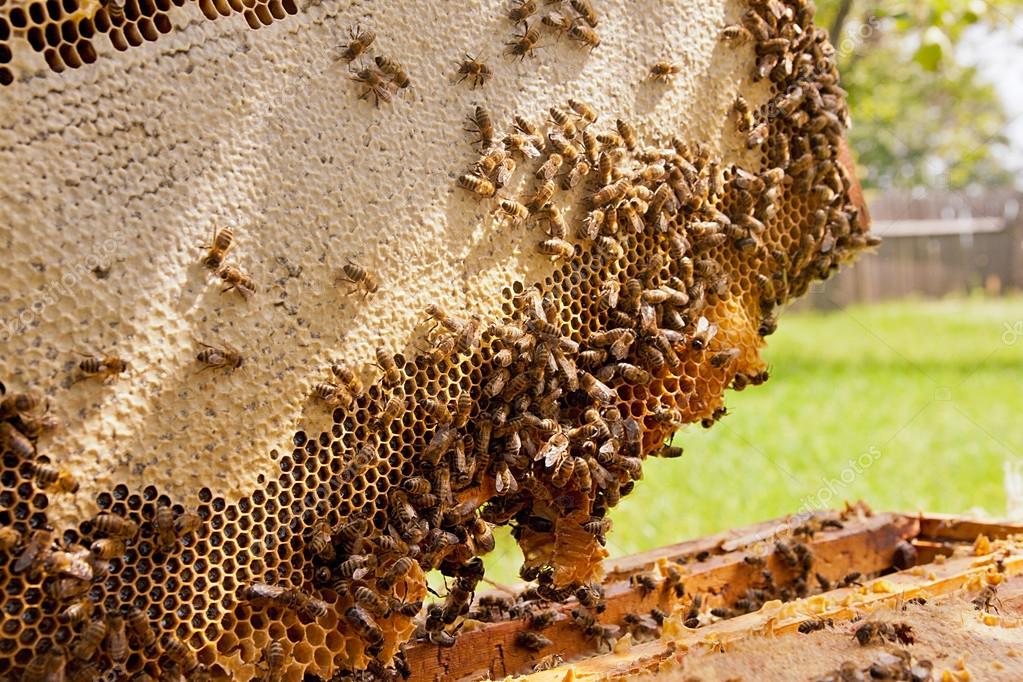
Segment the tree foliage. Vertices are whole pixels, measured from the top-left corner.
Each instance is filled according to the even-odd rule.
[[[853,119],[849,142],[859,157],[861,180],[866,187],[937,187],[960,188],[971,185],[999,185],[1011,182],[1011,177],[992,150],[1005,142],[1006,115],[994,87],[984,81],[975,69],[962,63],[957,47],[970,26],[1011,27],[1023,34],[1013,21],[1023,21],[1023,0],[819,0],[818,22],[830,28]]]

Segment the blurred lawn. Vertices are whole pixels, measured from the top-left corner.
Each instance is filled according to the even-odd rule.
[[[611,515],[616,525],[607,546],[614,557],[805,509],[840,504],[845,500],[865,499],[876,509],[962,513],[977,508],[995,516],[1006,513],[1001,469],[1006,459],[1023,458],[1023,298],[995,299],[976,298],[933,302],[902,302],[823,313],[784,314],[763,355],[772,368],[770,382],[726,395],[729,414],[709,431],[692,424],[675,437],[686,450],[682,459],[648,461],[644,479]],[[521,556],[510,537],[501,536],[498,549],[488,560],[488,578],[513,582]]]

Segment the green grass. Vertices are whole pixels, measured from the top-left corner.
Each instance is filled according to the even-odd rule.
[[[726,394],[729,414],[709,431],[694,424],[682,430],[674,441],[686,449],[682,459],[648,461],[644,478],[611,516],[616,526],[607,544],[612,556],[631,553],[802,510],[864,499],[876,509],[959,513],[979,509],[996,516],[1005,512],[1002,472],[1003,461],[1023,457],[1023,298],[993,300],[977,298],[932,302],[909,301],[823,313],[792,313],[782,316],[777,333],[770,337],[763,355],[771,367],[771,379],[764,385]],[[494,580],[512,580],[521,557],[510,538],[501,537],[498,550],[488,562]]]

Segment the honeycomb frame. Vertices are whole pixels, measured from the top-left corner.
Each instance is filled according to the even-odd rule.
[[[644,213],[640,232],[620,227],[572,237],[573,253],[541,282],[516,282],[504,289],[503,318],[475,321],[466,311],[452,311],[451,333],[469,332],[465,349],[443,357],[391,355],[397,377],[383,376],[354,398],[351,408],[336,407],[328,432],[295,432],[292,452],[276,456],[277,475],[260,478],[262,488],[231,502],[208,487],[198,490],[196,509],[150,485],[138,492],[121,483],[95,497],[99,512],[125,518],[137,525],[122,553],[104,563],[88,552],[95,541],[118,538],[101,515],[34,547],[31,533],[49,526],[47,487],[7,442],[0,493],[0,522],[19,536],[0,558],[13,568],[33,546],[42,559],[1,573],[5,622],[0,638],[0,673],[34,680],[46,666],[66,657],[69,676],[87,679],[104,671],[127,675],[256,678],[269,666],[272,642],[285,642],[283,680],[365,670],[388,677],[404,642],[415,636],[432,641],[451,635],[482,575],[477,557],[486,551],[490,524],[514,524],[526,565],[549,599],[561,600],[599,578],[604,516],[641,476],[639,464],[682,424],[721,418],[725,388],[760,383],[767,378],[758,350],[775,323],[775,309],[873,243],[850,195],[854,183],[837,156],[846,114],[826,39],[812,27],[812,11],[795,2],[788,23],[775,16],[773,32],[798,24],[809,39],[792,38],[812,60],[761,75],[774,83],[769,101],[754,115],[766,128],[764,140],[750,147],[762,157],[748,167],[726,166],[700,145],[643,138],[642,145],[607,143],[607,150],[619,154],[608,183],[625,182],[633,199],[655,194],[672,170],[692,170],[687,193],[672,187],[672,214]],[[354,586],[377,587],[401,554],[417,560],[381,593],[395,604],[414,604],[426,597],[425,572],[438,569],[456,580],[445,601],[421,615],[373,615],[380,635],[358,628],[352,615]],[[563,357],[608,347],[596,335],[627,326],[637,337],[617,358],[587,368],[578,388],[571,388]],[[553,199],[578,228],[601,188],[586,184]],[[127,656],[118,655],[113,626],[134,608],[143,613],[157,643],[130,632]],[[771,108],[785,107],[795,81],[821,83],[816,100],[806,96],[796,108],[807,113],[801,126]],[[560,480],[542,455],[556,434],[569,440],[556,462],[585,462],[587,468]],[[160,548],[160,518],[166,509],[173,524],[196,514],[199,526]],[[748,250],[724,229],[739,215],[765,224]],[[587,377],[621,361],[651,375],[647,381],[628,381],[621,366],[586,392]],[[451,410],[462,394],[472,400],[458,427],[422,402],[432,398]],[[358,517],[370,524],[363,550],[352,551],[345,527]],[[98,623],[106,628],[92,655],[75,655],[87,628]],[[79,624],[62,623],[61,612],[85,598],[94,612]],[[38,413],[8,404],[5,422],[21,432]],[[457,473],[459,446],[478,470],[460,483],[443,480]],[[79,566],[51,568],[67,554],[89,564],[90,580],[73,577]],[[611,279],[621,288],[619,305],[601,305],[600,290]],[[387,425],[373,426],[392,396],[404,407]],[[330,550],[313,552],[317,524],[328,528]],[[431,492],[415,496],[403,486],[410,479],[429,480]],[[681,337],[659,348],[651,329],[669,329]],[[350,575],[335,576],[352,556],[370,557]],[[635,206],[619,199],[612,212],[625,224]],[[678,237],[689,239],[690,262],[675,257]],[[441,433],[447,445],[437,458],[428,455]],[[683,315],[679,328],[662,326],[673,311]],[[262,584],[270,597],[252,598],[251,588]],[[784,179],[767,180],[773,167],[784,167]],[[474,452],[488,429],[490,449]],[[711,238],[696,224],[716,221]],[[688,303],[663,304],[680,291]],[[780,139],[792,145],[781,164]],[[514,379],[542,375],[544,379],[525,384]],[[604,469],[607,486],[591,480]],[[706,347],[696,348],[693,339],[706,336]],[[359,460],[367,446],[376,459]],[[645,327],[648,307],[656,323]],[[665,164],[662,176],[647,168]]]

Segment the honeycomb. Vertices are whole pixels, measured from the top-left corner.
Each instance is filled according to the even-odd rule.
[[[511,224],[525,207],[537,251],[555,262],[550,274],[536,281],[518,280],[503,288],[500,317],[431,306],[425,348],[411,353],[377,352],[378,375],[363,389],[339,372],[329,428],[294,432],[291,452],[274,453],[274,472],[258,476],[258,488],[233,500],[206,485],[190,500],[153,486],[116,485],[95,495],[96,513],[60,531],[47,512],[55,495],[77,487],[47,456],[46,440],[54,426],[45,401],[28,387],[4,386],[0,525],[2,529],[0,672],[5,679],[126,679],[390,678],[403,675],[402,646],[414,638],[445,646],[455,636],[484,572],[480,557],[493,549],[493,526],[510,525],[524,555],[523,576],[536,581],[540,596],[558,602],[599,580],[611,509],[637,486],[644,457],[678,454],[662,444],[684,423],[711,425],[724,415],[724,389],[761,384],[768,376],[758,351],[775,327],[777,308],[875,242],[849,195],[854,184],[838,155],[847,116],[827,36],[813,25],[812,4],[756,2],[727,41],[752,43],[752,81],[769,92],[747,121],[739,110],[729,117],[748,159],[728,163],[700,142],[640,134],[607,110],[594,122],[567,102],[551,103],[569,113],[534,129],[521,121],[495,126],[495,143],[457,182],[489,212],[480,225]],[[122,20],[109,19],[110,5],[94,7],[87,19],[77,4],[8,6],[4,22],[23,34],[54,71],[87,63],[94,32],[107,32],[118,50],[158,36],[165,7],[125,3]],[[295,11],[294,5],[199,5],[207,19],[241,10],[253,28]],[[426,607],[426,574],[437,569],[450,580],[444,598]],[[541,170],[556,153],[567,170],[545,188]],[[509,178],[485,160],[494,151],[517,162]],[[587,164],[574,188],[567,169]]]
[[[101,40],[117,51],[124,51],[157,40],[174,29],[169,13],[171,7],[183,7],[187,0],[55,0],[39,1],[6,0],[0,7],[0,85],[9,85],[15,80],[13,71],[8,66],[12,57],[12,44],[27,44],[34,52],[42,55],[49,69],[57,73],[95,63],[98,57],[96,42]],[[240,12],[251,29],[258,29],[297,13],[298,9],[295,0],[198,0],[197,4],[206,20],[213,20]]]

